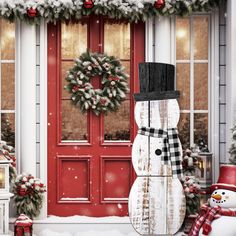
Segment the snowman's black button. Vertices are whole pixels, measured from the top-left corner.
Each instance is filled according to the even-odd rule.
[[[162,152],[160,149],[156,149],[155,154],[159,156],[160,154],[161,156]]]

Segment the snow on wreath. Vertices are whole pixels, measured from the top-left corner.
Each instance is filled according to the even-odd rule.
[[[97,115],[101,113],[106,113],[110,111],[117,111],[120,105],[125,99],[126,95],[129,91],[127,80],[129,76],[124,72],[124,67],[122,66],[120,61],[113,56],[107,56],[106,54],[92,53],[91,54],[88,50],[75,60],[75,64],[68,72],[66,79],[68,81],[68,85],[64,87],[72,94],[71,97],[73,103],[77,106],[79,106],[83,113],[90,109]],[[91,79],[96,76],[100,76],[101,80],[102,88],[95,89],[91,83]]]
[[[0,16],[11,21],[17,19],[31,23],[40,23],[40,19],[43,18],[47,21],[54,22],[59,20],[62,21],[69,21],[75,19],[80,19],[84,16],[87,16],[93,14],[107,16],[114,19],[124,19],[131,22],[140,20],[144,21],[153,16],[165,15],[166,16],[174,14],[183,16],[188,15],[194,12],[210,11],[219,6],[221,2],[226,0],[26,0],[0,0]]]

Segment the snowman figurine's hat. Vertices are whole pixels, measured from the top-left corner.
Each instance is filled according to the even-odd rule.
[[[140,63],[139,66],[139,73],[140,89],[140,93],[134,95],[135,100],[138,101],[159,100],[170,99],[174,99],[178,98],[180,94],[179,91],[175,91],[174,89],[175,85],[175,70],[174,65],[162,63]]]
[[[234,191],[236,192],[236,165],[224,165],[220,167],[220,173],[219,178],[217,183],[212,185],[211,188],[211,192],[218,189],[224,189]]]

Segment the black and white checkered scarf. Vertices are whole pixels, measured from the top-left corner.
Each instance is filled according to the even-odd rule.
[[[183,176],[182,163],[182,159],[180,150],[180,146],[177,128],[168,128],[167,130],[151,128],[152,127],[142,127],[138,130],[138,134],[144,135],[147,136],[159,138],[163,138],[164,140],[164,144],[162,150],[162,154],[161,159],[164,165],[171,164],[173,178],[174,177],[182,178]]]

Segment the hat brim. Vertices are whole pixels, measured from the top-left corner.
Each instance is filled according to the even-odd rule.
[[[223,189],[230,190],[236,192],[236,187],[235,185],[220,183],[216,183],[218,184],[214,184],[210,187],[211,193],[215,190],[219,189]]]
[[[175,99],[179,98],[180,94],[180,92],[178,91],[154,91],[156,92],[152,92],[140,93],[134,94],[134,97],[135,101],[143,101],[158,100]]]

